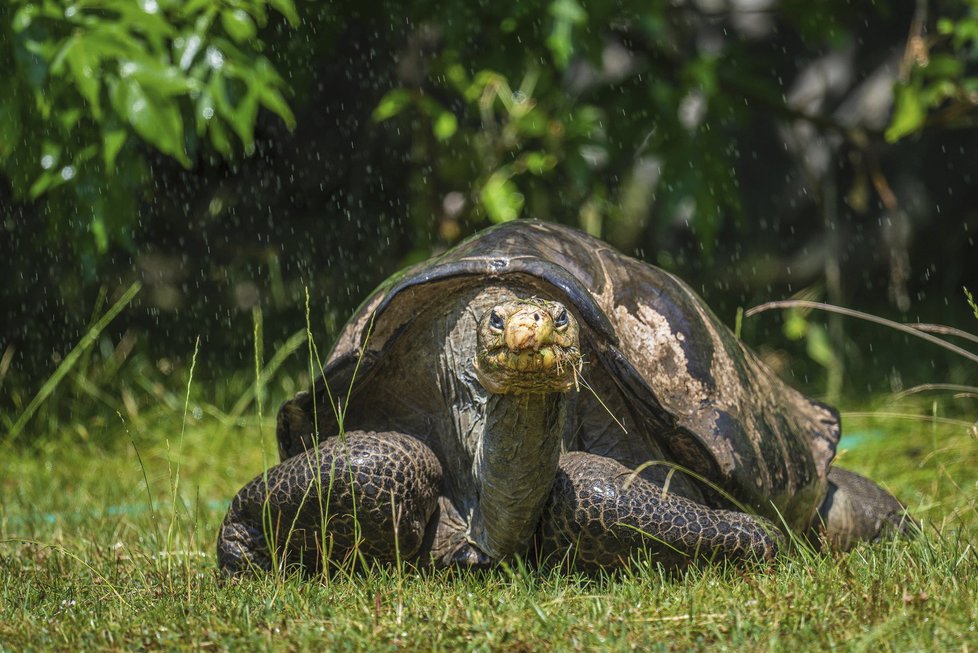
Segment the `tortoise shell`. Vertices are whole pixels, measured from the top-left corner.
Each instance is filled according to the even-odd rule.
[[[330,432],[339,420],[335,407],[367,402],[376,380],[372,372],[385,357],[396,355],[394,344],[416,321],[425,319],[424,307],[461,287],[505,280],[530,294],[562,301],[578,318],[586,361],[582,380],[614,400],[596,402],[582,391],[570,417],[564,449],[589,451],[618,458],[634,469],[651,457],[663,457],[703,478],[702,495],[722,505],[721,495],[708,488],[712,484],[761,514],[799,530],[807,527],[826,492],[828,472],[841,431],[837,411],[790,388],[722,323],[687,284],[666,271],[623,254],[602,241],[577,230],[556,224],[521,219],[479,232],[447,252],[393,275],[368,297],[339,334],[312,393],[301,393],[279,416],[279,441],[283,459],[308,446],[308,436],[295,437],[297,420],[306,424],[315,421],[318,432]],[[600,418],[609,425],[582,430],[600,435],[574,438],[582,422]],[[396,406],[386,424],[398,424]],[[615,417],[608,419],[600,405],[610,408]],[[347,421],[346,429],[360,427]]]

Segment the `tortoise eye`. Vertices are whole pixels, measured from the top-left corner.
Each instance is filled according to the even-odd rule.
[[[555,319],[554,324],[557,329],[562,329],[566,328],[569,322],[568,315],[566,309],[562,309]]]
[[[492,330],[496,332],[502,332],[504,328],[505,324],[503,318],[494,310],[492,310],[489,317],[489,325]]]

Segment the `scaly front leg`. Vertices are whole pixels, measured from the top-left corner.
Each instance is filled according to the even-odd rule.
[[[773,559],[783,537],[769,521],[740,512],[713,509],[680,496],[663,493],[662,488],[634,474],[632,470],[612,459],[584,452],[571,452],[560,457],[558,474],[541,522],[541,551],[547,556],[567,559],[584,568],[612,568],[624,564],[629,556],[641,550],[647,550],[668,567],[687,561],[721,559]]]
[[[314,449],[299,453],[252,480],[234,497],[218,536],[217,549],[219,567],[229,575],[255,570],[271,570],[274,560],[316,568],[324,559],[341,560],[356,548],[368,558],[380,561],[410,560],[418,554],[440,490],[442,470],[436,455],[421,441],[404,433],[351,431],[343,438],[331,437]]]

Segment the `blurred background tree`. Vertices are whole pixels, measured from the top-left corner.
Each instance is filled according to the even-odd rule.
[[[100,338],[94,357],[122,362],[134,352],[163,372],[176,360],[189,359],[197,335],[211,363],[199,373],[214,380],[248,366],[253,356],[252,311],[261,307],[267,348],[276,348],[304,324],[308,287],[316,336],[327,342],[370,288],[399,267],[443,250],[477,229],[506,220],[533,217],[576,225],[689,280],[731,327],[737,308],[793,296],[855,306],[903,320],[965,321],[969,310],[960,289],[978,280],[978,187],[974,163],[978,147],[978,2],[861,3],[733,0],[501,3],[443,2],[370,3],[276,0],[11,0],[0,7],[0,53],[5,91],[0,98],[0,261],[5,282],[0,350],[0,410],[14,415],[87,328],[104,300],[118,298],[135,279],[145,284],[134,309],[124,313]],[[797,313],[746,320],[743,333],[773,364],[813,391],[838,395],[843,383],[869,391],[899,386],[902,367],[869,346],[879,333]],[[926,375],[947,364],[921,359]]]

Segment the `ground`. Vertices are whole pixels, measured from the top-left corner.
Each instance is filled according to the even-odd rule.
[[[978,650],[978,551],[978,459],[973,400],[916,396],[897,401],[887,397],[843,412],[846,431],[839,458],[847,467],[870,475],[905,501],[924,525],[923,535],[914,541],[863,546],[847,554],[822,556],[798,546],[771,566],[745,569],[713,567],[665,579],[653,565],[639,561],[627,572],[595,577],[529,569],[517,564],[481,574],[413,573],[402,568],[346,570],[315,580],[275,576],[224,582],[216,571],[215,535],[231,495],[275,456],[271,419],[233,419],[207,404],[163,402],[153,415],[105,417],[122,423],[122,438],[94,443],[90,433],[37,417],[34,442],[0,447],[0,651],[109,649],[438,650],[801,650],[835,648],[858,650]]]

